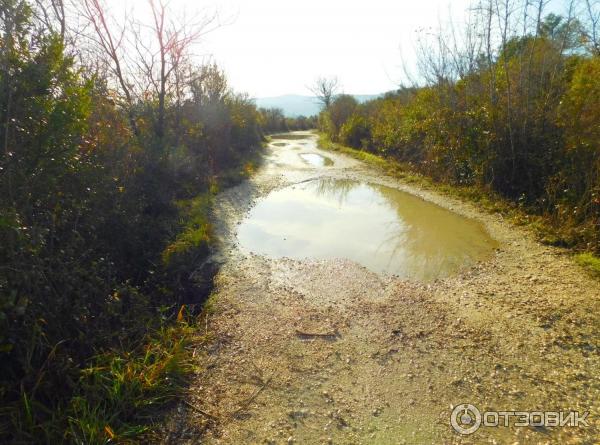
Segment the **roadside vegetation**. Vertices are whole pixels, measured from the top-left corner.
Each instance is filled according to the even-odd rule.
[[[276,108],[271,108],[267,109],[263,108],[258,109],[261,127],[266,134],[281,133],[291,131],[301,131],[317,128],[317,116],[312,116],[308,117],[304,116],[290,117],[286,117],[282,109]]]
[[[248,96],[232,91],[222,70],[213,63],[195,64],[190,56],[199,36],[211,29],[214,17],[195,17],[189,22],[180,20],[160,0],[146,3],[147,20],[111,15],[100,0],[65,2],[58,0],[0,0],[0,443],[124,443],[150,436],[161,413],[185,388],[186,377],[192,370],[189,349],[202,340],[194,329],[198,308],[205,298],[216,266],[209,261],[214,242],[210,214],[213,197],[219,190],[249,175],[257,165],[267,123],[265,110],[258,111]],[[286,129],[296,125],[295,121],[285,121]]]
[[[577,255],[576,255],[575,259],[580,265],[587,269],[590,273],[600,279],[600,258],[590,253],[582,253]]]
[[[328,140],[359,151],[356,155],[379,165],[444,185],[487,206],[513,214],[521,223],[533,226],[545,242],[574,249],[585,254],[579,259],[590,268],[597,268],[600,243],[600,14],[597,2],[568,1],[566,15],[545,14],[546,2],[532,2],[484,0],[472,9],[471,24],[464,29],[440,29],[437,34],[424,36],[419,42],[418,78],[425,80],[360,105],[351,96],[335,94],[336,83],[322,79],[316,85],[324,106],[319,119],[319,127]]]

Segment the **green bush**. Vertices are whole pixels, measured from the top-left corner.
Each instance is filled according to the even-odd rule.
[[[593,275],[600,278],[600,258],[590,253],[577,254],[575,258],[576,262],[585,268]]]
[[[345,121],[340,130],[340,142],[354,148],[367,148],[369,142],[371,138],[369,125],[366,118],[355,114]]]
[[[153,412],[175,395],[187,368],[183,346],[191,333],[175,320],[186,292],[193,293],[200,303],[207,290],[190,278],[206,259],[212,246],[209,213],[216,184],[237,179],[262,142],[258,113],[252,101],[227,89],[225,76],[214,64],[199,68],[200,75],[189,80],[184,100],[169,96],[165,102],[165,132],[157,128],[157,98],[151,95],[128,107],[113,92],[110,81],[78,65],[66,53],[62,39],[37,19],[27,1],[0,0],[0,35],[0,67],[0,137],[3,147],[0,159],[0,442],[33,443],[69,442],[106,444],[107,438],[122,441],[151,427]]]

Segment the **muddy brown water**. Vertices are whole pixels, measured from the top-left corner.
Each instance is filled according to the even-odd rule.
[[[305,182],[274,191],[258,202],[238,229],[238,237],[242,246],[252,252],[276,258],[288,257],[298,259],[313,258],[320,259],[343,258],[352,260],[378,273],[394,274],[403,278],[427,281],[445,277],[490,255],[497,245],[480,223],[464,217],[410,194],[393,188],[350,180],[324,178]]]

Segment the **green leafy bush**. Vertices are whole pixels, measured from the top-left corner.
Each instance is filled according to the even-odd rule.
[[[210,208],[215,187],[223,177],[237,178],[262,143],[258,112],[252,101],[227,89],[225,76],[214,64],[198,68],[201,76],[187,79],[185,99],[169,95],[164,102],[164,128],[158,127],[159,103],[152,94],[129,106],[116,99],[109,80],[76,64],[66,52],[60,35],[53,33],[25,1],[0,0],[0,140],[0,393],[0,441],[4,443],[50,443],[54,442],[105,443],[108,439],[122,441],[149,430],[154,419],[153,413],[176,394],[188,369],[184,345],[191,333],[175,320],[187,291],[201,303],[206,291],[191,278],[211,252]]]

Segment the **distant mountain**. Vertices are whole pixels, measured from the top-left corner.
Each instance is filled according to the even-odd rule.
[[[286,117],[296,117],[301,115],[308,116],[317,115],[320,111],[320,104],[315,96],[290,95],[282,95],[282,96],[258,98],[255,99],[256,105],[260,108],[279,108],[283,110]],[[360,102],[364,102],[379,97],[379,95],[353,95]]]

